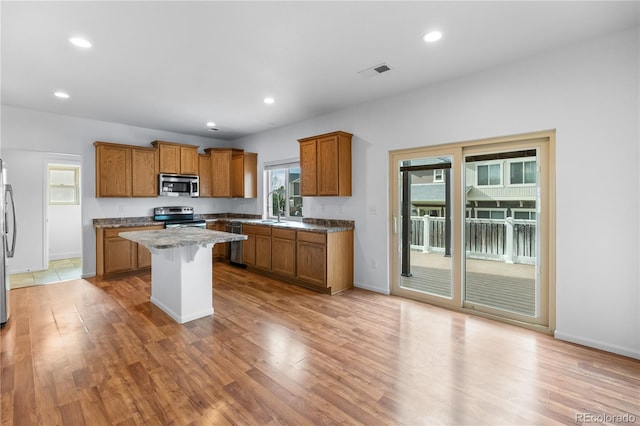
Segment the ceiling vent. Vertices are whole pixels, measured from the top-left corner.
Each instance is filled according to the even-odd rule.
[[[388,64],[384,63],[372,67],[358,72],[359,76],[360,75],[364,78],[370,78],[391,70],[391,69]]]

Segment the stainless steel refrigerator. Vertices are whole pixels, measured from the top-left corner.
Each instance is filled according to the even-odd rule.
[[[2,234],[2,241],[0,245],[0,283],[2,287],[0,294],[0,327],[3,327],[8,321],[10,314],[10,284],[7,272],[6,265],[7,258],[11,258],[14,254],[17,234],[15,210],[15,206],[12,187],[5,182],[6,178],[6,172],[2,161],[0,158],[0,230]]]

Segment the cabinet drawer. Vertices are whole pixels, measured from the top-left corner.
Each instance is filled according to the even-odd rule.
[[[275,238],[290,240],[295,240],[295,237],[296,231],[294,230],[276,229],[272,229],[272,237]]]
[[[302,241],[315,243],[322,244],[326,244],[326,233],[322,233],[303,231],[298,231],[298,241]]]
[[[271,236],[271,228],[267,226],[245,225],[243,225],[243,234],[251,234],[258,235]]]

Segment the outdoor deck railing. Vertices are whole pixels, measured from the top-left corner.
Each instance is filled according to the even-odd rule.
[[[536,248],[536,220],[530,220],[514,219],[509,217],[505,219],[465,219],[465,248],[467,257],[478,259],[495,260],[511,263],[535,264]],[[444,253],[445,247],[445,222],[444,217],[412,216],[410,234],[411,248],[427,253],[431,252]]]

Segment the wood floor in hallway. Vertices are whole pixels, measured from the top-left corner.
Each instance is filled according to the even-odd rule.
[[[135,425],[190,425],[363,424],[367,425],[480,424],[572,424],[586,416],[626,416],[640,422],[640,361],[563,342],[544,334],[399,298],[356,289],[329,296],[286,284],[221,263],[214,264],[214,315],[180,325],[149,303],[150,275],[110,281],[88,279],[11,290],[12,315],[1,333],[0,421],[2,425]]]

